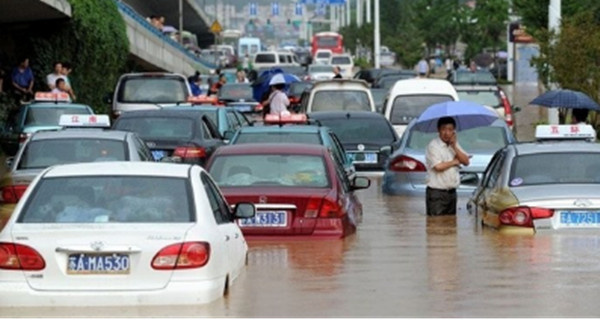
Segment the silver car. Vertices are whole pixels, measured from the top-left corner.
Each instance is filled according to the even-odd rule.
[[[467,208],[484,226],[494,228],[503,233],[523,233],[530,234],[541,231],[588,230],[600,231],[600,145],[583,141],[574,141],[570,139],[566,141],[542,141],[510,145],[496,152],[481,181],[468,203]]]
[[[426,133],[414,130],[415,119],[408,126],[402,137],[399,149],[390,156],[385,166],[382,188],[384,193],[396,195],[425,195],[427,177],[425,155],[427,144],[439,134],[437,133]],[[498,119],[489,126],[471,129],[458,132],[458,140],[461,146],[471,157],[469,166],[461,167],[461,184],[457,190],[457,194],[471,194],[477,185],[485,169],[493,155],[497,150],[504,147],[508,144],[515,143],[516,139],[504,121]]]

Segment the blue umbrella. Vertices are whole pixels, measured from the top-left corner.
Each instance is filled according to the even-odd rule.
[[[261,101],[264,95],[269,92],[269,84],[271,80],[274,76],[278,74],[282,74],[286,82],[286,92],[289,88],[289,84],[295,82],[299,82],[300,80],[297,76],[287,73],[282,70],[278,68],[272,68],[261,73],[256,81],[252,84],[253,90],[253,96],[256,101]]]
[[[451,101],[435,104],[429,107],[416,119],[415,128],[420,131],[425,132],[438,132],[437,125],[439,119],[445,117],[453,117],[457,124],[456,131],[466,130],[477,127],[487,126],[499,119],[498,114],[479,104],[466,101]]]
[[[600,105],[597,103],[584,93],[566,89],[562,89],[558,90],[550,90],[539,96],[530,102],[531,104],[549,107],[575,109],[586,109],[600,111]]]

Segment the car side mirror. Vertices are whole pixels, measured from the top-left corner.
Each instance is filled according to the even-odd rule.
[[[14,157],[8,157],[5,159],[5,163],[6,167],[11,168],[12,168],[13,163],[14,161]]]
[[[182,162],[182,158],[177,156],[169,157],[170,156],[165,156],[160,159],[160,162],[169,163],[180,163]]]
[[[477,186],[479,183],[479,176],[475,173],[463,173],[460,178],[460,182],[461,184]]]
[[[103,101],[107,104],[112,104],[113,100],[112,102],[113,97],[113,93],[111,92],[112,93],[107,93],[103,99]]]
[[[235,205],[234,212],[234,218],[237,219],[242,219],[251,218],[255,216],[256,212],[256,208],[254,204],[250,203],[239,203]]]
[[[228,130],[224,132],[223,137],[224,140],[229,141],[234,137],[235,134],[236,133],[230,130]]]
[[[369,179],[365,177],[354,177],[352,181],[351,186],[353,190],[358,190],[365,189],[369,188],[371,183],[370,179]]]
[[[392,146],[382,146],[379,151],[381,155],[386,156],[384,157],[389,157],[391,155],[392,151]]]

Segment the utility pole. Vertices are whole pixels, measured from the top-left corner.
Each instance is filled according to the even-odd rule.
[[[356,0],[356,22],[358,27],[360,27],[362,24],[362,0]]]
[[[366,0],[366,23],[371,23],[371,0]]]
[[[345,8],[346,12],[346,24],[348,27],[351,23],[351,9],[350,0],[346,0]]]
[[[549,18],[548,29],[552,31],[553,30],[558,33],[560,32],[561,8],[561,0],[550,0],[549,9]],[[558,108],[548,108],[548,124],[559,124],[559,115]],[[556,85],[552,85],[553,88]]]
[[[380,0],[374,0],[374,68],[380,68],[381,39],[380,38]]]
[[[183,46],[183,0],[179,0],[179,41]]]

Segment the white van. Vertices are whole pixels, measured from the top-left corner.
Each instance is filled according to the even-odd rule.
[[[314,57],[313,58],[313,63],[316,64],[329,64],[331,59],[333,55],[332,51],[328,49],[318,49],[315,53]]]
[[[288,53],[284,53],[275,51],[266,51],[257,53],[254,57],[253,65],[255,69],[270,68],[280,66],[285,66],[294,65],[293,60],[292,54]]]
[[[308,99],[302,99],[302,104],[301,109],[306,113],[322,111],[376,111],[375,105],[368,85],[364,80],[344,79],[334,79],[316,82],[310,91]]]
[[[402,136],[409,122],[417,117],[428,107],[434,104],[450,101],[459,101],[458,95],[451,83],[445,80],[435,79],[427,79],[420,78],[416,79],[398,80],[390,90],[387,98],[384,104],[383,114],[392,124],[399,136]]]
[[[353,69],[354,71],[354,63],[352,57],[348,54],[342,54],[338,55],[333,55],[330,60],[330,64],[333,66],[337,66],[340,67],[342,77],[347,78],[352,78],[354,74]]]

